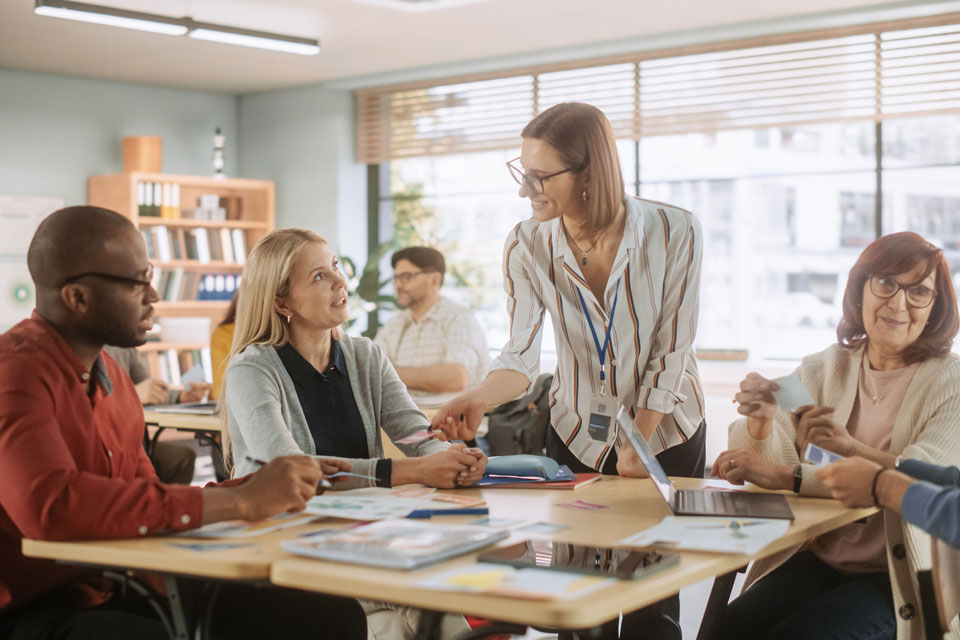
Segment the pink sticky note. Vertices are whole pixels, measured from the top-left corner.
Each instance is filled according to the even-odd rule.
[[[584,510],[590,510],[610,508],[606,505],[603,505],[591,503],[581,500],[577,500],[569,503],[562,503],[557,505],[566,507],[579,509]]]
[[[432,438],[436,436],[438,432],[427,430],[421,430],[394,442],[397,444],[410,444],[420,442],[420,441]]]

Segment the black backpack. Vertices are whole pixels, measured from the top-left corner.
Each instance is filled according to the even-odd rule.
[[[544,454],[546,431],[550,425],[549,391],[553,380],[553,374],[542,374],[536,380],[529,393],[522,397],[499,406],[487,415],[489,431],[485,437],[490,446],[490,455],[494,456],[526,453],[540,455]]]

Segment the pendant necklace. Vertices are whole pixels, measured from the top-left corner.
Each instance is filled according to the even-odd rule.
[[[562,216],[561,219],[561,225],[565,233],[581,256],[581,263],[584,267],[588,262],[587,254],[595,248],[608,227],[606,227],[601,231],[588,249],[582,250],[566,228]]]
[[[882,402],[889,392],[890,386],[881,394],[877,393],[876,385],[870,379],[866,369],[870,366],[869,361],[864,353],[863,372],[865,389],[875,407]],[[905,372],[908,367],[905,366],[892,380],[891,382],[897,380]],[[873,390],[869,388],[873,386]]]

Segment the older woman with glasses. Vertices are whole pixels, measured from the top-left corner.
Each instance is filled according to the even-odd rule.
[[[511,330],[509,340],[483,383],[453,400],[434,417],[434,425],[452,438],[471,439],[486,409],[517,397],[540,374],[540,346],[546,312],[552,316],[558,363],[551,390],[551,427],[547,433],[546,454],[577,472],[599,470],[607,474],[646,475],[630,446],[624,447],[613,418],[619,406],[627,407],[637,429],[650,443],[664,468],[672,475],[703,477],[705,431],[702,390],[692,346],[697,324],[702,245],[701,226],[691,213],[669,205],[626,196],[613,131],[606,117],[597,108],[578,102],[554,105],[533,119],[522,131],[521,156],[507,165],[520,187],[519,195],[530,200],[533,218],[520,223],[508,234],[504,251],[504,270]],[[680,638],[677,597],[623,617],[621,637]],[[617,637],[617,620],[605,626],[605,637]]]
[[[815,402],[789,413],[778,408],[772,393],[778,385],[752,372],[741,383],[735,399],[744,418],[730,426],[730,450],[722,453],[713,465],[713,474],[737,484],[748,481],[769,489],[791,489],[802,495],[830,497],[824,478],[836,489],[836,481],[800,460],[809,442],[846,457],[865,458],[876,471],[870,480],[874,504],[880,472],[908,459],[940,465],[956,464],[960,457],[960,359],[949,351],[960,324],[950,271],[941,251],[913,232],[887,235],[868,245],[849,274],[837,344],[805,358],[796,372]],[[744,593],[729,605],[720,638],[918,638],[924,636],[915,573],[930,566],[930,542],[927,534],[909,525],[893,510],[813,538],[801,550],[795,549],[757,562],[750,571]]]

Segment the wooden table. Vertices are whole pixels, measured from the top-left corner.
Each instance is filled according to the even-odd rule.
[[[186,539],[169,537],[77,542],[22,541],[24,555],[118,569],[128,569],[223,580],[263,580],[267,578],[276,585],[336,595],[388,601],[436,611],[463,613],[500,621],[564,629],[590,629],[618,616],[621,610],[627,613],[677,593],[684,587],[707,578],[733,573],[758,557],[764,557],[876,512],[876,509],[848,510],[834,500],[787,496],[797,518],[785,535],[754,556],[681,551],[680,564],[636,581],[625,580],[573,600],[533,601],[500,596],[427,590],[413,585],[424,577],[475,561],[477,552],[416,571],[394,571],[295,557],[280,550],[280,542],[313,529],[346,526],[350,521],[330,520],[230,542],[250,542],[251,546],[204,553],[173,547],[168,543]],[[495,489],[467,489],[459,492],[485,497],[493,517],[562,524],[568,527],[549,536],[560,541],[607,546],[657,522],[670,513],[649,480],[607,477],[575,491]],[[577,499],[604,505],[607,509],[583,511],[557,505]],[[704,480],[676,479],[678,487],[693,488],[704,485]],[[517,531],[502,544],[539,536]],[[445,517],[443,523],[465,523],[476,516]]]
[[[145,424],[163,429],[167,428],[188,431],[197,431],[207,433],[220,433],[222,429],[221,424],[221,419],[219,415],[172,413],[161,412],[145,409],[144,414]]]
[[[302,525],[252,538],[208,540],[180,537],[147,537],[132,539],[67,542],[22,540],[22,549],[25,556],[43,558],[70,564],[89,565],[100,569],[109,577],[132,584],[137,591],[154,602],[160,602],[160,608],[154,607],[172,639],[181,640],[207,637],[208,622],[220,581],[238,581],[264,584],[268,582],[271,565],[277,560],[291,557],[280,549],[281,542],[301,533],[316,529],[318,525]],[[130,570],[163,574],[167,598],[157,595],[146,583],[129,574]],[[206,544],[230,543],[244,546],[209,552],[202,552],[171,546],[172,542]]]
[[[796,518],[786,534],[754,556],[710,553],[682,552],[679,565],[636,581],[625,580],[573,600],[533,601],[500,596],[427,590],[412,585],[430,575],[474,562],[477,552],[418,571],[394,571],[290,557],[273,563],[270,580],[278,585],[333,594],[393,602],[432,610],[462,613],[501,621],[562,629],[589,629],[617,617],[621,611],[629,612],[678,593],[682,588],[707,578],[733,573],[756,558],[768,556],[813,537],[874,513],[876,509],[848,510],[833,500],[787,496]],[[669,511],[650,481],[609,477],[575,491],[528,490],[464,490],[467,494],[481,493],[489,504],[491,516],[563,524],[569,526],[549,536],[559,541],[609,546],[635,532],[658,523]],[[608,509],[584,511],[556,505],[578,499],[605,505]],[[703,480],[675,479],[680,488],[695,488],[703,485]],[[517,531],[504,544],[535,536]],[[469,521],[470,517],[450,518],[443,522]]]

